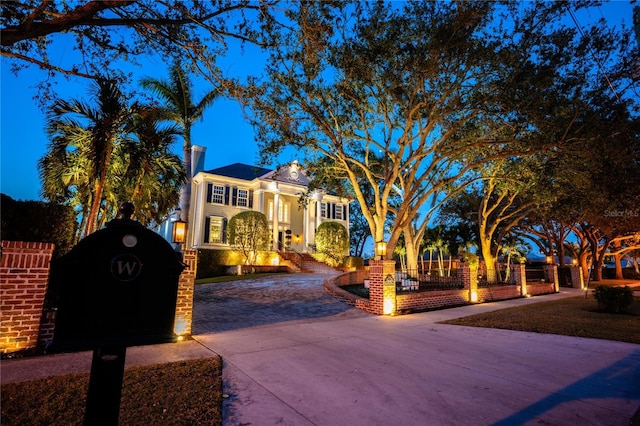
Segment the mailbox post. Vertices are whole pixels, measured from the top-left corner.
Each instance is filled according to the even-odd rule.
[[[52,263],[50,284],[59,297],[52,350],[83,350],[90,349],[94,351],[84,424],[117,425],[126,351],[126,347],[175,341],[174,324],[179,275],[185,266],[179,259],[170,244],[157,234],[131,219],[134,205],[125,202],[120,208],[121,218],[110,221],[106,227],[84,238],[66,255]]]

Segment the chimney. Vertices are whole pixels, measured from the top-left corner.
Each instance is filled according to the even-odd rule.
[[[206,149],[204,146],[192,145],[192,176],[195,176],[199,172],[204,170],[204,164]]]

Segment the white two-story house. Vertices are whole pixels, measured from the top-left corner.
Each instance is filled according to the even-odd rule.
[[[317,227],[323,222],[330,221],[339,222],[349,231],[349,200],[333,195],[317,191],[311,197],[306,206],[299,206],[300,195],[305,192],[309,179],[298,163],[294,162],[287,166],[274,170],[238,163],[206,171],[194,170],[187,247],[207,249],[220,249],[229,248],[226,236],[226,224],[234,215],[246,210],[254,210],[264,213],[267,218],[272,236],[272,245],[274,250],[290,249],[302,253],[311,251]],[[202,157],[194,161],[194,166],[202,165],[204,161]],[[201,146],[193,148],[204,151]]]

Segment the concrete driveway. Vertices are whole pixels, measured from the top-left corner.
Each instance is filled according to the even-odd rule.
[[[224,425],[350,425],[355,426],[382,425],[559,425],[628,426],[640,406],[640,345],[601,340],[437,324],[444,320],[492,310],[584,294],[578,290],[564,288],[557,294],[394,317],[373,316],[354,309],[326,295],[322,289],[323,275],[291,275],[232,283],[196,286],[194,340],[171,344],[135,347],[127,349],[127,366],[156,364],[220,354],[223,358],[225,391],[228,395],[224,408]],[[0,381],[6,383],[74,372],[88,372],[91,365],[91,352],[73,353],[2,361]],[[634,426],[640,424],[636,414]]]
[[[559,294],[394,317],[373,316],[354,309],[326,295],[322,289],[323,275],[288,275],[248,281],[196,286],[194,315],[194,337],[202,345],[223,357],[225,388],[229,397],[225,406],[225,425],[539,425],[598,425],[627,426],[640,406],[640,345],[600,340],[436,324],[443,320],[506,307],[583,294],[573,289],[563,289]]]

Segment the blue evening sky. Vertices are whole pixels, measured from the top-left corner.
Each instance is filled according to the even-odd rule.
[[[15,199],[26,200],[41,200],[41,187],[36,164],[46,151],[48,139],[44,130],[45,118],[33,97],[38,95],[34,85],[45,77],[44,73],[34,68],[22,70],[17,77],[11,73],[6,60],[2,57],[1,69],[0,108],[0,191]],[[258,150],[254,131],[244,118],[241,109],[234,101],[219,99],[205,112],[204,119],[194,125],[192,137],[193,144],[207,146],[205,170],[237,162],[257,164]],[[605,18],[610,26],[623,24],[627,27],[632,27],[632,1],[612,1],[577,16],[582,25],[591,20]],[[232,52],[224,60],[223,70],[234,75],[250,72],[260,73],[260,61],[250,49],[245,49],[244,54]],[[67,99],[75,98],[88,99],[86,80],[74,79],[67,82],[62,79],[55,89],[58,96]],[[160,59],[150,58],[143,68],[135,71],[135,82],[144,76],[166,79],[168,74],[167,65]],[[199,84],[193,91],[198,100],[208,87]],[[181,142],[177,142],[175,151],[181,152]],[[70,54],[63,46],[60,55]],[[289,161],[295,158],[282,157],[282,161]]]

